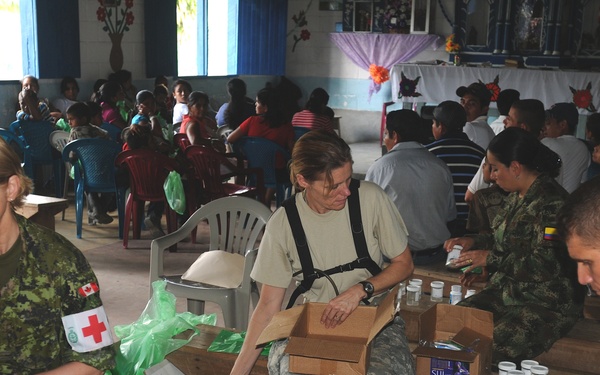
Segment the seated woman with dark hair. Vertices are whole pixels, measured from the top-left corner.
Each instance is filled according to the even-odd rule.
[[[293,150],[294,140],[294,131],[292,125],[288,122],[286,122],[276,95],[272,89],[264,88],[257,93],[256,102],[256,115],[251,117],[246,120],[235,130],[228,136],[227,141],[233,144],[244,136],[265,138],[278,144],[285,149],[289,151]],[[275,193],[275,188],[268,188],[266,192],[265,203],[269,205]],[[280,172],[284,172],[286,168],[285,161],[282,159],[277,161],[276,167]],[[285,172],[280,174],[287,175]]]
[[[488,147],[487,160],[492,169],[491,177],[504,190],[510,193],[505,199],[492,224],[492,233],[483,233],[469,237],[454,238],[446,241],[445,247],[449,252],[455,244],[463,247],[460,257],[455,261],[458,267],[467,267],[466,273],[472,272],[474,268],[486,266],[491,276],[487,285],[482,291],[460,302],[462,306],[472,307],[494,312],[493,363],[505,360],[516,362],[533,358],[549,349],[555,341],[567,334],[582,315],[584,288],[577,283],[576,263],[570,259],[565,243],[556,235],[557,213],[569,194],[554,179],[562,165],[558,155],[542,144],[535,136],[520,128],[508,128],[493,138]]]
[[[72,105],[78,102],[77,97],[79,93],[79,86],[76,80],[72,77],[67,76],[63,78],[60,85],[61,96],[55,99],[52,103],[57,110],[59,110],[63,115],[66,119],[66,113],[68,108]]]
[[[329,98],[328,92],[321,88],[315,88],[311,94],[309,99],[306,104],[305,109],[293,115],[292,124],[294,126],[310,128],[311,130],[322,129],[333,132],[333,125],[332,121],[334,116],[333,110],[327,106]]]
[[[251,116],[255,114],[254,101],[246,96],[247,92],[246,85],[244,81],[238,78],[232,78],[227,85],[227,90],[231,100],[221,106],[216,116],[217,126],[223,126],[227,125],[231,130],[237,129],[241,123]]]

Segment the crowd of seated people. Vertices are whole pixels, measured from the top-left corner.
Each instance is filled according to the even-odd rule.
[[[492,95],[483,83],[473,83],[456,88],[456,96],[437,105],[433,112],[432,144],[421,144],[416,133],[422,118],[415,112],[406,109],[387,114],[384,143],[389,152],[371,166],[365,178],[384,189],[406,221],[409,249],[413,263],[418,265],[441,263],[454,245],[462,245],[461,256],[455,261],[465,270],[460,280],[465,286],[480,281],[488,283],[483,292],[462,301],[462,305],[491,311],[495,314],[494,361],[532,358],[549,348],[559,338],[565,335],[581,315],[584,295],[577,282],[575,262],[569,259],[565,243],[556,236],[557,213],[571,192],[600,172],[600,115],[589,115],[586,125],[587,142],[574,136],[580,119],[574,103],[557,103],[547,108],[536,98],[520,98],[518,91],[507,89],[500,92],[497,102],[500,117],[492,122],[488,117]],[[52,102],[39,97],[39,83],[33,76],[23,77],[17,120],[45,120],[54,123],[63,116],[72,128],[70,140],[88,137],[108,137],[102,126],[107,123],[122,129],[123,150],[145,148],[173,155],[173,134],[184,134],[190,144],[207,146],[225,154],[225,142],[233,144],[245,137],[259,137],[274,142],[292,154],[295,142],[294,126],[332,134],[333,110],[328,106],[329,94],[322,88],[314,88],[303,109],[290,114],[291,103],[282,103],[283,95],[270,85],[258,91],[254,100],[247,97],[247,87],[243,80],[234,77],[227,84],[228,101],[216,112],[212,110],[208,93],[194,89],[189,82],[178,78],[170,87],[165,77],[157,77],[153,88],[136,91],[130,72],[122,71],[98,81],[90,103],[78,102],[79,87],[75,79],[66,76],[61,83],[60,96]],[[109,224],[108,203],[102,195],[89,194],[88,199],[89,224]],[[161,203],[152,203],[144,223],[156,236],[162,235],[161,220],[164,208]],[[290,179],[287,163],[280,159],[276,167],[279,178]],[[264,202],[271,205],[276,189],[267,189]],[[226,139],[218,137],[221,125],[232,131]],[[540,329],[547,333],[538,339],[533,339]]]

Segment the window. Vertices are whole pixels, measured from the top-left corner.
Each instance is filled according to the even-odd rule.
[[[51,1],[29,0],[0,0],[0,31],[5,37],[2,44],[4,53],[0,55],[0,80],[15,80],[20,79],[26,74],[30,74],[40,78],[61,78],[67,75],[75,77],[80,77],[79,15],[77,0],[55,0]],[[60,27],[56,26],[59,19]]]
[[[22,57],[22,53],[20,32],[21,28],[19,0],[0,0],[0,33],[3,35],[10,35],[9,39],[4,37],[2,49],[6,52],[0,55],[0,80],[14,80],[21,79],[23,75]]]
[[[149,78],[159,75],[187,76],[224,75],[283,75],[285,71],[287,12],[287,1],[275,0],[163,0],[144,2],[145,13],[146,71]]]
[[[237,0],[230,0],[226,1],[220,0],[177,0],[177,28],[178,74],[182,76],[193,76],[197,75],[220,76],[231,74],[236,74],[237,38]]]

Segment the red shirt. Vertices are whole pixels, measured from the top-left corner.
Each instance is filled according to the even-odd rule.
[[[245,135],[251,137],[259,137],[267,139],[278,144],[287,150],[291,142],[293,142],[294,136],[294,129],[290,123],[283,124],[280,127],[274,128],[269,127],[267,123],[262,116],[251,116],[240,125],[241,132]]]

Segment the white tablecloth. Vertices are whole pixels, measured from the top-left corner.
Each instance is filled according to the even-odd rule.
[[[557,102],[574,102],[574,94],[571,89],[578,90],[589,90],[593,97],[592,102],[595,108],[599,108],[600,90],[600,73],[553,70],[516,69],[512,68],[480,68],[446,65],[448,66],[406,64],[394,65],[390,74],[392,95],[393,101],[439,103],[445,100],[459,100],[455,92],[459,86],[466,86],[479,80],[486,84],[491,83],[498,77],[498,86],[502,89],[514,89],[519,91],[521,99],[535,98],[541,100],[547,108]],[[419,76],[420,78],[414,90],[422,96],[398,96],[402,72],[407,79],[415,81]],[[590,112],[584,108],[580,108],[581,113],[589,114]],[[494,108],[495,103],[491,103]]]

